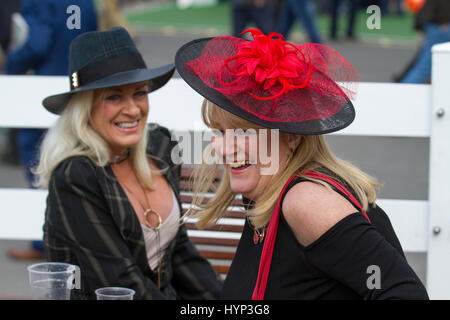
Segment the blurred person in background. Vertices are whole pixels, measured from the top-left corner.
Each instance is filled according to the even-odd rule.
[[[20,10],[21,4],[21,0],[2,0],[0,3],[0,72],[3,71],[4,64],[6,55],[9,50],[11,34],[12,14]]]
[[[450,41],[450,0],[426,0],[416,16],[415,23],[415,28],[424,33],[424,38],[422,47],[415,60],[410,67],[403,78],[399,81],[402,83],[425,83],[431,80],[432,54],[431,50],[434,45],[441,43]]]
[[[296,20],[302,23],[308,35],[311,42],[317,43],[321,43],[322,41],[315,19],[314,3],[309,0],[285,0],[280,10],[280,14],[277,23],[276,31],[283,35],[286,38],[288,38],[291,28]]]
[[[398,16],[402,16],[404,13],[404,11],[403,0],[394,0],[395,2],[396,13]]]
[[[8,54],[6,64],[6,73],[17,75],[31,73],[38,75],[68,75],[68,59],[70,42],[77,36],[85,32],[97,30],[97,19],[93,0],[79,0],[75,2],[79,9],[80,28],[69,29],[68,20],[73,13],[67,13],[69,7],[75,3],[71,0],[22,0],[21,14],[30,28],[27,41],[20,47]],[[18,130],[16,140],[19,151],[20,160],[26,171],[26,177],[30,187],[34,187],[35,177],[31,170],[36,164],[38,153],[39,145],[45,133],[45,129],[25,128]],[[9,249],[8,254],[12,257],[18,259],[45,259],[42,240],[32,242],[31,247],[22,249]]]
[[[346,35],[347,39],[351,40],[355,39],[354,29],[357,12],[361,4],[361,0],[348,0],[350,1],[345,1],[348,6],[349,11],[348,16]],[[330,38],[333,40],[337,40],[339,12],[344,2],[341,0],[332,0],[331,13],[332,17],[330,33]]]
[[[107,30],[115,26],[121,26],[125,28],[133,39],[136,42],[136,35],[134,31],[122,13],[120,4],[119,0],[101,0],[96,2],[98,10],[98,14],[99,30],[102,31]]]
[[[0,3],[0,74],[5,74],[5,69],[6,55],[10,49],[11,37],[12,29],[11,29],[13,13],[19,11],[21,7],[21,0],[2,0]],[[17,146],[15,141],[16,133],[16,129],[0,129],[0,135],[3,135],[6,143],[1,151],[0,157],[1,161],[10,164],[17,165],[19,161]]]
[[[383,15],[390,14],[391,12],[391,8],[395,6],[395,10],[396,14],[400,16],[403,15],[403,1],[405,0],[378,0],[378,2],[376,1],[371,1],[372,3],[365,4],[367,5],[367,6],[372,4],[379,5],[381,12]]]
[[[245,30],[248,24],[252,22],[255,23],[258,28],[267,34],[274,31],[274,10],[272,0],[232,0],[232,34],[237,37],[240,37],[240,33]]]
[[[276,27],[278,23],[281,12],[281,8],[282,9],[284,4],[286,0],[278,0],[280,1],[275,1],[273,7],[273,8],[274,26]]]
[[[374,1],[376,3],[373,3],[377,5],[380,7],[382,15],[389,14],[389,6],[390,0],[378,0],[378,2]]]

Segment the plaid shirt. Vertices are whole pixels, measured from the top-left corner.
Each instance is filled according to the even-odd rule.
[[[177,234],[168,247],[162,260],[162,269],[161,290],[156,285],[157,274],[151,270],[148,263],[143,235],[140,223],[126,195],[114,175],[110,165],[98,167],[86,157],[76,156],[65,160],[54,170],[49,186],[44,228],[44,241],[48,261],[64,262],[80,266],[81,276],[81,289],[72,290],[72,299],[95,299],[94,291],[99,287],[116,286],[131,288],[136,291],[135,299],[213,299],[218,297],[221,289],[221,280],[207,260],[202,258],[193,244],[189,239],[184,225],[180,226]],[[181,210],[181,203],[179,197],[179,181],[181,166],[172,164],[170,152],[176,145],[176,141],[171,141],[171,136],[168,130],[157,125],[151,125],[149,129],[149,142],[147,150],[148,154],[155,157],[156,162],[160,168],[168,167],[165,176],[175,193]]]

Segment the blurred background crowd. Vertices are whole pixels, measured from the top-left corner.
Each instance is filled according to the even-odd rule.
[[[350,45],[355,50],[368,43],[383,47],[406,43],[411,53],[396,70],[392,70],[387,81],[405,83],[429,83],[431,74],[431,48],[434,44],[450,41],[450,0],[75,0],[1,0],[0,5],[0,74],[66,75],[68,68],[68,50],[70,41],[80,33],[98,29],[104,30],[118,24],[127,28],[139,44],[145,46],[145,41],[152,41],[151,37],[142,36],[146,31],[151,30],[168,38],[187,33],[193,37],[227,34],[241,37],[241,32],[248,27],[257,27],[266,33],[274,31],[281,33],[288,41],[324,43],[342,48]],[[30,169],[35,162],[39,143],[45,130],[41,129],[4,129],[0,130],[0,163],[21,166],[29,186],[32,187],[33,175]],[[8,250],[10,256],[19,259],[43,259],[42,242],[36,241],[28,248]],[[72,4],[79,5],[81,12],[81,29],[71,30],[65,27],[69,15],[65,9]],[[369,29],[366,22],[370,15],[379,13],[380,29]],[[376,5],[379,11],[366,12],[370,5]],[[371,64],[370,57],[365,62]],[[368,81],[362,76],[360,81]]]

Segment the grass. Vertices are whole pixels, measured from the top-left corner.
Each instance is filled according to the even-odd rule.
[[[210,7],[193,7],[182,10],[177,8],[175,4],[170,4],[158,7],[153,7],[139,12],[129,13],[126,16],[132,25],[137,26],[151,28],[160,28],[169,27],[178,30],[209,30],[214,29],[219,32],[225,34],[230,32],[231,28],[231,13],[228,3],[221,3],[216,6]],[[381,16],[381,30],[369,30],[366,25],[366,21],[369,16],[363,9],[358,14],[355,24],[355,32],[359,37],[366,38],[387,38],[396,39],[415,40],[417,35],[413,28],[413,24],[414,16],[410,13],[406,13],[402,16],[393,15]],[[326,38],[329,32],[331,20],[329,15],[325,14],[320,14],[317,18],[317,23],[322,35]],[[347,24],[346,17],[344,13],[339,20],[339,34],[344,35]],[[301,32],[303,28],[297,22],[292,32]]]
[[[230,23],[229,19],[230,13],[228,4],[222,4],[212,7],[196,7],[183,10],[178,9],[175,4],[172,4],[150,9],[140,12],[128,14],[127,17],[131,24],[139,26],[152,27],[162,27],[169,26],[177,28],[191,29],[215,28],[222,31],[229,29]]]

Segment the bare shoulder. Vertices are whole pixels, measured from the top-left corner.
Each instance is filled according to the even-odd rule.
[[[350,214],[356,212],[356,210],[349,201],[336,192],[319,184],[312,182],[306,181],[297,184],[289,190],[284,199],[282,206],[283,213],[286,220],[301,245],[306,246],[312,243],[338,222]]]

